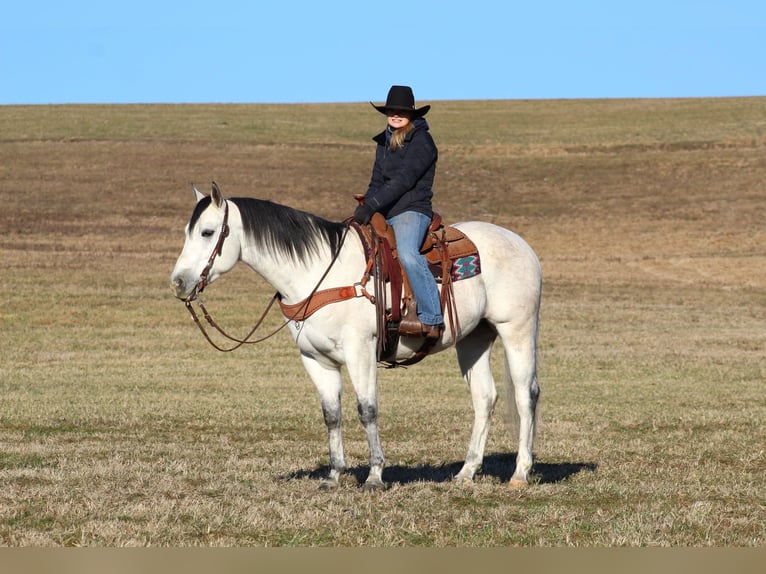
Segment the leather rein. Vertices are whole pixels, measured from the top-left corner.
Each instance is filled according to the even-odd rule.
[[[222,253],[223,245],[230,232],[228,221],[228,201],[224,200],[224,216],[218,240],[211,253],[192,294],[184,300],[187,309],[206,340],[217,350],[223,352],[231,352],[246,344],[257,344],[270,338],[287,326],[292,321],[302,321],[321,306],[365,295],[374,304],[375,298],[364,288],[370,273],[371,261],[368,255],[368,264],[362,280],[352,286],[335,288],[318,291],[319,287],[329,273],[339,255],[346,238],[349,227],[353,226],[360,233],[359,226],[352,220],[348,220],[337,251],[324,273],[306,299],[294,305],[282,304],[280,292],[276,292],[255,325],[245,337],[240,339],[226,333],[213,319],[202,301],[198,297],[209,283],[208,278],[216,258]],[[276,329],[267,335],[255,340],[249,340],[260,327],[276,301],[278,301],[287,320]],[[192,305],[195,299],[208,324],[228,340],[236,343],[231,347],[221,347],[213,341],[200,320]]]

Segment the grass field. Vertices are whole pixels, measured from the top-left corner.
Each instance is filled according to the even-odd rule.
[[[517,439],[503,419],[505,396],[497,409],[483,469],[472,488],[451,483],[464,458],[472,418],[470,399],[450,351],[412,368],[380,371],[381,434],[388,461],[385,493],[362,493],[356,481],[366,474],[367,447],[348,386],[344,408],[348,473],[338,492],[319,492],[317,479],[327,468],[326,435],[317,397],[286,332],[257,347],[221,355],[206,344],[167,285],[193,204],[190,181],[207,190],[214,179],[229,196],[255,195],[340,220],[353,212],[352,194],[365,191],[381,117],[367,104],[306,105],[84,106],[0,107],[0,288],[0,544],[8,546],[616,546],[764,546],[766,534],[766,98],[737,99],[435,102],[428,118],[441,153],[436,188],[436,207],[447,221],[483,219],[511,228],[526,238],[541,258],[544,276],[540,342],[542,397],[533,486],[522,492],[508,490]],[[225,327],[246,333],[273,293],[253,272],[239,268],[208,289],[206,303]]]

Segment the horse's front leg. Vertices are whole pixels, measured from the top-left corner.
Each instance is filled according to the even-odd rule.
[[[318,362],[312,357],[302,354],[302,361],[307,372],[317,388],[328,434],[330,469],[328,478],[323,480],[319,487],[326,489],[333,489],[338,487],[341,474],[345,469],[345,461],[342,437],[342,410],[341,405],[342,383],[342,375],[340,367],[331,367]]]
[[[347,366],[351,380],[357,396],[357,406],[359,418],[365,430],[369,449],[369,457],[370,469],[369,474],[363,486],[364,490],[371,491],[385,489],[387,485],[382,481],[382,474],[385,463],[385,459],[379,435],[378,420],[377,367],[374,341],[370,344],[368,340],[368,345],[361,345],[357,348],[349,349]],[[362,340],[354,340],[354,346]]]

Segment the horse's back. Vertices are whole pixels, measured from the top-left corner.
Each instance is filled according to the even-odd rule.
[[[537,256],[529,244],[518,234],[506,228],[488,222],[465,221],[453,225],[471,239],[476,246],[480,257],[481,272],[478,276],[485,292],[486,302],[485,317],[503,322],[511,308],[515,309],[514,315],[523,309],[530,315],[536,316],[538,311],[542,281],[541,267]]]
[[[476,245],[483,264],[481,270],[485,269],[484,263],[490,265],[489,271],[494,273],[495,271],[504,272],[514,268],[515,273],[532,278],[539,278],[541,274],[539,261],[533,249],[520,235],[506,228],[491,223],[478,221],[466,221],[452,225],[467,235]]]

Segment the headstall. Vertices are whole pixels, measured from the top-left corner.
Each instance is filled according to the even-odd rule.
[[[208,277],[217,256],[221,255],[224,242],[230,231],[228,223],[228,213],[229,215],[228,201],[224,200],[224,215],[218,239],[204,269],[200,274],[200,278],[196,285],[194,290],[187,300],[188,301],[196,297],[197,294],[201,293],[208,284]]]

